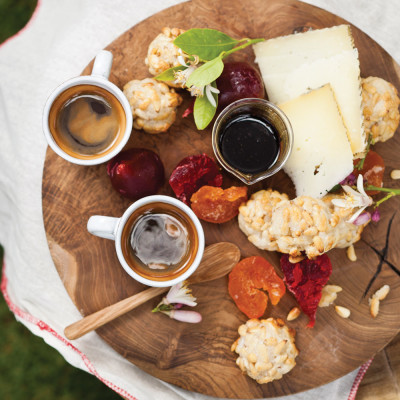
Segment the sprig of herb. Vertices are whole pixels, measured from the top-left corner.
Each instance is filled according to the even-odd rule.
[[[154,78],[163,81],[174,81],[179,74],[179,81],[183,86],[190,90],[191,94],[197,96],[194,107],[194,118],[196,126],[199,130],[205,129],[212,120],[216,112],[217,104],[217,89],[216,80],[222,74],[224,67],[223,58],[252,44],[263,41],[263,38],[255,39],[244,38],[237,40],[224,33],[217,30],[205,28],[205,29],[194,28],[187,31],[177,37],[173,43],[183,52],[189,57],[189,66],[186,65],[170,68]],[[198,66],[192,63],[193,59],[200,60],[203,64]],[[185,73],[178,73],[183,70]]]
[[[350,222],[356,225],[364,224],[370,220],[377,222],[380,218],[380,214],[378,208],[382,203],[391,198],[400,194],[400,189],[379,187],[373,185],[367,184],[364,186],[364,180],[361,174],[357,176],[357,186],[351,186],[341,183],[340,185],[345,192],[343,198],[335,198],[331,200],[333,205],[349,209],[356,208],[360,209],[346,222]],[[386,193],[386,195],[380,199],[375,201],[365,191],[376,191]],[[372,215],[369,211],[363,212],[368,206],[373,206],[374,212],[373,210]]]
[[[375,209],[381,204],[392,197],[396,195],[394,192],[390,192],[390,193],[386,195],[386,196],[379,200],[374,204],[374,209]]]

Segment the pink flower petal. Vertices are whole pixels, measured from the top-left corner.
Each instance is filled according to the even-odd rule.
[[[366,223],[371,220],[371,215],[369,212],[365,212],[361,214],[360,214],[352,223],[357,226],[362,225]]]
[[[169,314],[170,318],[183,322],[193,323],[197,323],[201,322],[202,318],[201,314],[197,312],[193,311],[179,310],[172,310]]]
[[[378,222],[380,219],[380,213],[378,209],[377,209],[372,213],[371,218],[373,222]]]

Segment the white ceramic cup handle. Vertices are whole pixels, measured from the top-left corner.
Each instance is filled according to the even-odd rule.
[[[111,217],[105,216],[99,216],[91,216],[88,221],[87,226],[87,230],[93,235],[112,240],[115,240],[116,231],[120,218]]]
[[[110,74],[113,58],[113,56],[111,52],[104,50],[102,50],[95,58],[94,64],[93,66],[91,75],[93,76],[102,77],[106,79],[108,79]]]

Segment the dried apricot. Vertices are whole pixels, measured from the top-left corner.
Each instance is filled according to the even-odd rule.
[[[370,150],[367,154],[363,164],[363,168],[359,171],[356,167],[353,172],[353,175],[357,178],[359,174],[362,174],[364,179],[367,181],[367,184],[378,187],[382,187],[385,168],[384,160],[379,154],[372,150]],[[366,193],[371,196],[380,193],[379,191],[367,191]],[[353,161],[355,166],[360,162],[360,159],[358,159]]]
[[[263,291],[267,291],[272,304],[276,305],[284,294],[286,290],[283,280],[277,275],[273,266],[266,260],[262,257],[258,256],[253,256],[241,260],[233,269],[229,275],[229,282],[228,287],[229,293],[240,310],[250,318],[260,318],[264,313],[268,303],[268,295]]]
[[[178,164],[172,172],[169,181],[170,185],[178,199],[188,205],[191,197],[198,189],[205,185],[216,186],[222,186],[222,176],[219,171],[218,167],[214,160],[204,153],[203,154],[186,157]]]
[[[240,205],[247,200],[247,187],[232,187],[225,190],[217,187],[209,186],[204,186],[191,196],[191,205],[193,212],[201,219],[213,223],[223,223],[228,221],[238,215],[238,210]]]

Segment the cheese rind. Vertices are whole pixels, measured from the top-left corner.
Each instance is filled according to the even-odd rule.
[[[360,71],[357,48],[355,49],[349,25],[341,25],[335,27],[301,33],[268,40],[264,42],[257,43],[254,48],[269,100],[277,104],[293,99],[306,92],[330,83],[334,91],[343,116],[344,121],[348,129],[348,135],[354,157],[363,152],[366,146],[366,140],[363,125],[362,102],[360,82]]]
[[[295,186],[297,196],[305,195],[317,198],[323,197],[328,191],[351,173],[353,169],[353,154],[347,136],[347,130],[343,120],[331,86],[328,84],[319,89],[314,90],[295,99],[279,105],[279,106],[288,117],[293,129],[294,137],[292,152],[284,167],[284,171],[289,175]]]

